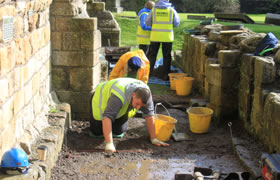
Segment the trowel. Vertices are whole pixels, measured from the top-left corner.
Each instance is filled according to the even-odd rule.
[[[172,134],[173,139],[176,141],[184,141],[193,140],[189,135],[185,133],[177,132],[176,128],[175,126]]]

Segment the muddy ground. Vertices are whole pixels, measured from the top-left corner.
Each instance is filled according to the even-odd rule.
[[[264,150],[261,144],[245,133],[239,123],[232,119],[225,119],[218,125],[212,122],[208,133],[202,134],[195,134],[190,131],[188,117],[185,109],[190,105],[190,98],[202,98],[194,92],[189,96],[185,97],[176,96],[175,92],[168,89],[170,88],[152,86],[153,96],[155,103],[162,102],[168,109],[169,115],[178,120],[176,126],[177,132],[186,132],[191,140],[177,142],[171,138],[168,142],[170,147],[156,147],[150,143],[148,134],[144,119],[139,117],[129,119],[129,128],[123,139],[114,139],[114,143],[118,152],[112,153],[104,153],[104,140],[88,137],[89,125],[87,121],[72,120],[72,128],[68,130],[68,134],[62,151],[56,165],[53,169],[51,179],[54,180],[68,180],[72,179],[79,180],[99,179],[122,180],[131,179],[146,180],[173,180],[176,174],[192,174],[194,167],[199,167],[210,168],[213,170],[217,169],[226,174],[232,172],[243,171],[247,171],[234,153],[231,136],[230,129],[227,124],[228,120],[233,122],[232,128],[233,136],[244,140],[242,145],[252,153],[249,157],[253,157],[251,166],[257,167],[261,154]],[[167,114],[166,110],[158,105],[157,114]]]

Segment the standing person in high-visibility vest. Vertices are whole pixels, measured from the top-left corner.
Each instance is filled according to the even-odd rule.
[[[90,136],[97,137],[104,136],[105,140],[105,151],[113,152],[117,151],[113,143],[113,137],[122,137],[124,133],[128,128],[128,118],[134,116],[139,109],[143,112],[143,116],[145,119],[147,127],[150,137],[151,143],[157,146],[168,146],[170,145],[157,139],[155,134],[154,113],[153,103],[152,96],[151,92],[148,86],[142,81],[132,78],[118,78],[106,82],[100,83],[96,88],[91,100],[91,109],[90,132]]]
[[[150,12],[153,7],[154,7],[155,3],[152,1],[148,1],[145,5],[145,7],[139,11],[138,15],[138,19],[137,36],[137,42],[139,49],[142,49],[145,53],[147,55],[149,48],[150,42],[150,38],[151,26],[147,26],[145,22],[145,20],[147,16]]]
[[[163,69],[162,76],[161,76],[163,80],[168,80],[168,73],[170,73],[171,61],[172,42],[174,41],[174,36],[173,27],[175,27],[179,26],[180,22],[180,18],[178,14],[171,3],[169,3],[169,0],[159,0],[155,5],[154,7],[145,20],[146,24],[152,26],[152,28],[150,38],[150,44],[149,51],[147,56],[150,61],[150,73],[154,72],[153,71],[158,52],[159,48],[160,48],[160,44],[162,45],[163,61]]]

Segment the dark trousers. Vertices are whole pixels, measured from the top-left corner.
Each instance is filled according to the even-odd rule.
[[[126,131],[127,131],[128,127],[128,111],[125,115],[119,118],[114,120],[114,122],[112,122],[112,133],[116,135],[119,135]],[[102,120],[95,120],[93,116],[92,109],[92,101],[90,104],[90,129],[94,135],[103,135],[103,131]],[[91,100],[92,100],[94,93],[91,98]]]
[[[164,72],[162,73],[166,74],[170,73],[171,60],[172,42],[151,42],[149,47],[149,51],[147,57],[149,59],[150,63],[150,74],[153,71],[157,56],[159,48],[160,48],[160,44],[162,44],[163,62]]]
[[[146,56],[147,56],[149,49],[149,45],[147,45],[139,44],[139,49],[142,49]]]

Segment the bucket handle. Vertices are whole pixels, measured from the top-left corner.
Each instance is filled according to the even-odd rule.
[[[165,106],[161,103],[157,103],[155,106],[155,114],[157,115],[155,115],[158,120],[157,113],[157,106],[160,105],[163,107],[168,114],[169,117],[170,115],[170,114]]]

